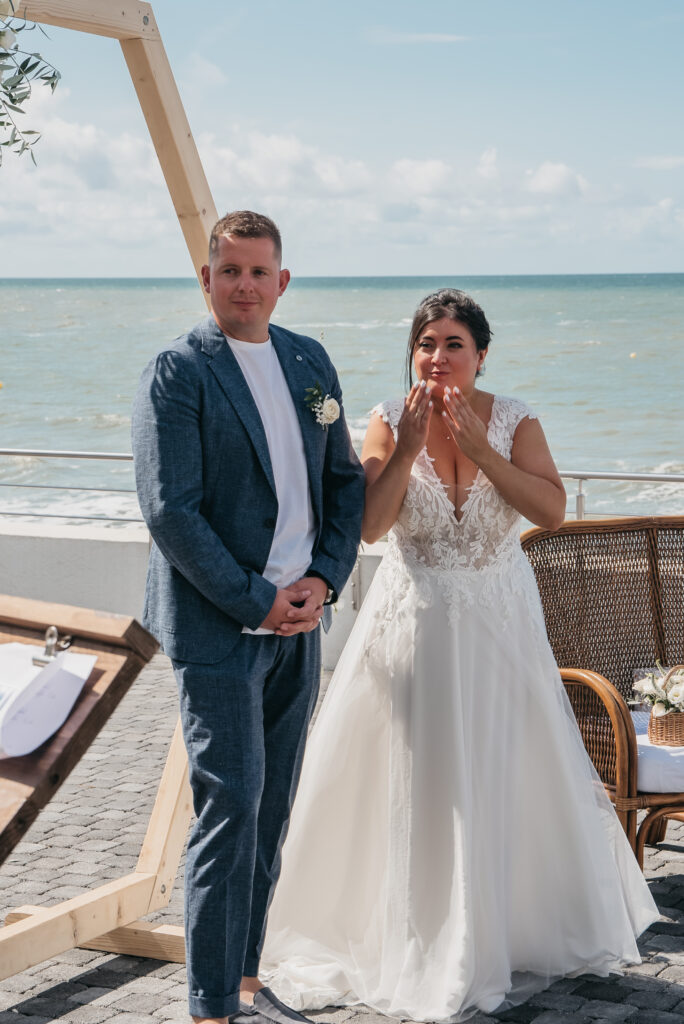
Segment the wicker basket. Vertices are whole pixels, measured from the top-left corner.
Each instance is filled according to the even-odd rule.
[[[648,737],[651,744],[655,745],[678,746],[684,746],[684,712],[673,712],[657,717],[651,712],[648,725]],[[663,684],[667,683],[673,674],[684,669],[684,665],[676,665],[670,669],[664,677]]]

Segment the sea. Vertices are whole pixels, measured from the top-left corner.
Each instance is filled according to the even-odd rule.
[[[468,291],[484,309],[494,332],[482,388],[526,400],[538,415],[560,470],[684,474],[684,274],[542,276],[295,278],[280,301],[273,320],[323,342],[338,369],[354,445],[360,450],[371,407],[382,399],[403,395],[406,344],[413,312],[423,296],[445,285]],[[203,296],[195,279],[69,279],[0,279],[0,448],[129,453],[131,406],[140,372],[154,354],[207,314]],[[113,527],[138,516],[131,463],[22,455],[0,456],[0,513],[21,516],[38,513],[68,519],[78,516],[107,517]],[[584,485],[588,511],[604,514],[684,513],[684,484],[589,482]],[[574,485],[568,480],[569,511],[574,507]]]

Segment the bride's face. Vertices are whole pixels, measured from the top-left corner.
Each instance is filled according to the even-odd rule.
[[[473,337],[466,324],[446,318],[428,324],[417,340],[414,350],[414,365],[418,379],[432,382],[435,397],[441,398],[445,386],[456,387],[467,394],[473,389],[477,372],[484,362],[486,351],[478,351]]]

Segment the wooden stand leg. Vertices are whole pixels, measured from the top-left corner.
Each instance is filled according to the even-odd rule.
[[[136,868],[137,872],[153,874],[156,879],[145,915],[168,905],[180,862],[189,824],[193,813],[192,795],[188,779],[188,763],[179,719],[176,725],[164,770]]]
[[[8,915],[6,926],[0,930],[0,980],[22,971],[44,960],[77,946],[185,962],[182,928],[150,925],[138,919],[167,905],[170,899],[192,811],[192,798],[187,776],[187,759],[179,722],[176,727],[135,873],[50,908],[26,907]]]

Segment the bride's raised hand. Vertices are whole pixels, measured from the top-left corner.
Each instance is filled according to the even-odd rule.
[[[433,408],[433,404],[430,398],[430,391],[425,382],[421,381],[413,385],[405,401],[405,406],[398,424],[396,450],[406,456],[414,460],[419,453],[426,444]]]
[[[444,396],[444,404],[445,410],[441,413],[445,423],[461,451],[478,466],[490,448],[485,425],[472,408],[469,402],[463,397],[457,388],[452,391],[446,388]]]

